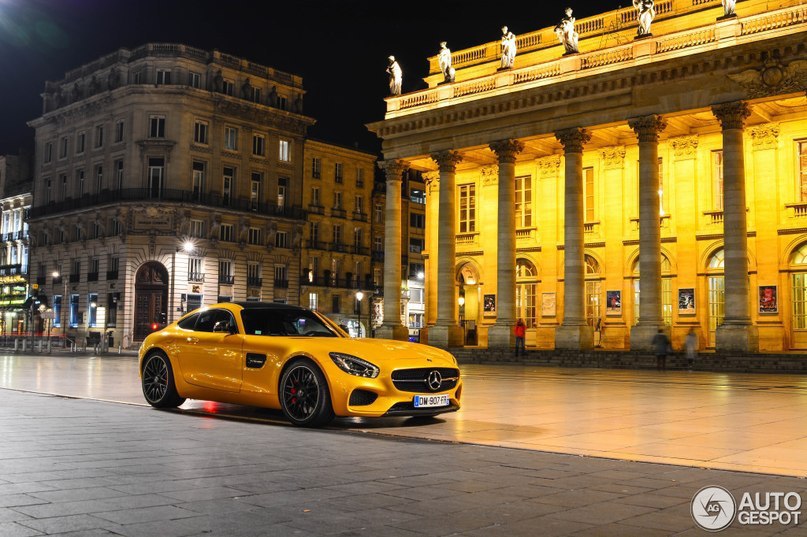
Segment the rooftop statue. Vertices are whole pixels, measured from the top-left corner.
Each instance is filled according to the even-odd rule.
[[[512,68],[514,64],[514,60],[517,52],[517,45],[515,35],[509,31],[507,26],[502,26],[501,49],[501,64],[500,68],[504,69],[507,68]]]
[[[389,75],[389,81],[390,95],[401,95],[402,77],[402,69],[393,55],[388,57],[389,63],[386,71]]]
[[[438,61],[440,69],[444,76],[444,82],[454,82],[455,76],[455,70],[450,63],[452,63],[451,52],[447,47],[447,42],[444,41],[439,44],[441,48],[438,55]]]
[[[736,4],[736,0],[722,0],[722,4],[724,9],[724,16],[727,17],[733,16],[737,13],[735,13]]]
[[[562,45],[564,45],[566,54],[578,53],[578,33],[574,30],[575,19],[572,15],[573,11],[569,6],[565,10],[565,15],[554,29]]]
[[[650,30],[650,26],[654,19],[656,14],[654,6],[654,0],[633,0],[633,6],[638,10],[637,18],[639,25],[637,37],[641,37],[651,35]]]

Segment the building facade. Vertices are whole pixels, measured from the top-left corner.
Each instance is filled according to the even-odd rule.
[[[373,206],[376,155],[308,138],[304,147],[304,163],[303,206],[308,213],[302,253],[300,286],[301,304],[321,312],[349,329],[350,334],[366,336],[371,329],[374,296],[380,264],[370,253],[375,237],[372,232],[371,213]]]
[[[22,334],[32,327],[23,306],[30,292],[28,279],[29,255],[28,225],[27,218],[32,200],[32,179],[30,161],[30,155],[0,155],[0,333],[4,338],[9,335]]]
[[[132,50],[123,49],[67,73],[63,80],[45,84],[43,115],[29,124],[36,130],[34,197],[29,220],[32,240],[31,275],[52,297],[56,333],[92,339],[111,333],[113,344],[131,345],[152,331],[153,326],[173,321],[185,311],[222,300],[260,300],[299,303],[300,247],[306,218],[302,206],[303,143],[307,127],[314,121],[302,114],[303,91],[302,78],[222,53],[173,44],[148,44]]]
[[[475,320],[480,346],[511,348],[516,319],[527,321],[527,345],[540,348],[586,349],[596,344],[615,349],[647,349],[656,331],[667,330],[678,349],[689,330],[697,332],[700,347],[731,351],[807,349],[807,99],[804,91],[807,80],[807,6],[797,0],[784,0],[774,9],[760,0],[739,3],[736,14],[726,13],[720,1],[658,1],[651,32],[637,32],[636,10],[623,9],[576,21],[580,52],[566,52],[550,27],[518,36],[518,54],[512,68],[501,68],[498,42],[452,53],[455,81],[445,82],[436,57],[431,58],[427,90],[387,98],[386,119],[368,126],[382,138],[387,191],[395,190],[407,168],[423,171],[426,182],[426,311],[429,343],[448,347],[465,343],[461,321]],[[400,200],[387,195],[386,275],[394,274],[401,247],[388,237],[394,234]],[[400,338],[402,329],[391,319],[381,332]],[[385,298],[395,284],[387,280]],[[385,300],[385,311],[396,307]]]

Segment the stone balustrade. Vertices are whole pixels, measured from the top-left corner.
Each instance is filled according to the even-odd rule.
[[[644,63],[667,60],[695,47],[708,51],[723,46],[722,40],[733,40],[737,44],[758,40],[757,34],[768,31],[780,33],[785,29],[790,33],[804,32],[807,24],[807,4],[776,9],[761,14],[716,21],[708,26],[674,32],[658,37],[650,37],[629,43],[603,47],[596,50],[516,69],[502,71],[468,80],[426,89],[400,96],[387,97],[387,119],[422,111],[440,102],[460,98],[464,100],[488,97],[495,92],[510,91],[508,87],[522,84],[525,88],[547,85],[576,73],[577,77],[601,74],[603,70],[629,66],[640,59]],[[500,54],[498,42],[457,52],[453,56],[453,66],[458,67],[497,60]],[[680,14],[688,10],[682,4],[701,10],[705,2],[669,0],[656,5],[657,13]],[[534,47],[555,46],[557,41],[551,28],[523,35]],[[628,14],[635,19],[635,10],[629,8],[602,15],[603,23],[589,23],[589,19],[582,19],[576,24],[600,28],[610,28],[608,18],[618,14]],[[432,73],[437,72],[436,57],[430,59]],[[626,29],[622,23],[613,26],[614,31]],[[519,49],[520,55],[527,51]],[[546,31],[552,36],[545,36]]]

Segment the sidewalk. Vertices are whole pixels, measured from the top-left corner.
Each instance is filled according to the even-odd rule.
[[[554,535],[651,537],[671,535],[704,535],[690,516],[691,497],[703,486],[720,485],[738,497],[745,491],[795,491],[805,498],[807,483],[801,479],[554,454],[474,445],[397,439],[347,431],[319,431],[158,411],[145,407],[0,390],[0,536],[35,536],[42,535],[158,537],[203,536],[430,536],[457,535],[478,537]],[[736,523],[721,535],[807,535],[805,528],[779,525],[742,528]]]

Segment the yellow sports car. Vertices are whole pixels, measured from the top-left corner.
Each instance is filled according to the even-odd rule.
[[[390,340],[350,338],[330,320],[314,311],[291,305],[253,302],[219,304],[194,311],[146,338],[139,350],[139,366],[144,396],[150,405],[160,408],[177,407],[189,398],[281,409],[293,424],[301,426],[322,426],[337,416],[428,416],[459,410],[462,384],[456,359],[448,352],[424,345]]]

